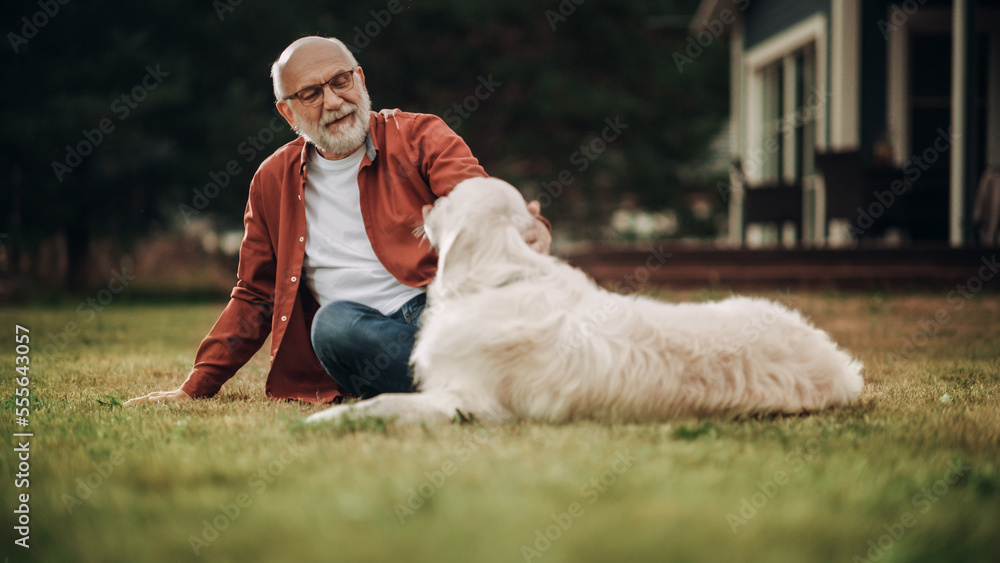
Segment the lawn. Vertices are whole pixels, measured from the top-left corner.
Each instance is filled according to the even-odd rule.
[[[856,406],[811,415],[624,425],[601,424],[405,427],[374,420],[350,426],[303,427],[299,421],[319,406],[268,401],[262,396],[267,356],[259,355],[212,400],[124,409],[119,400],[182,383],[198,345],[223,306],[111,304],[99,311],[88,306],[19,306],[0,309],[3,477],[0,503],[7,517],[0,538],[11,561],[175,562],[180,561],[603,561],[997,561],[1000,553],[1000,298],[995,294],[833,294],[781,292],[781,298],[802,311],[865,364],[866,387]],[[16,426],[15,325],[30,329],[30,408],[27,427]],[[723,293],[660,293],[665,300],[718,299]],[[16,545],[18,519],[29,521],[28,549]]]

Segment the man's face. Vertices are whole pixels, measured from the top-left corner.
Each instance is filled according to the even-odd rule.
[[[365,87],[363,71],[358,67],[353,73],[353,84],[347,91],[335,92],[330,86],[324,86],[321,103],[309,107],[295,97],[278,103],[279,110],[297,133],[318,148],[325,158],[342,158],[351,154],[364,144],[369,127],[370,98]],[[287,68],[284,77],[284,87],[287,95],[295,93],[306,87],[324,83],[337,74],[352,70],[351,63],[342,53],[335,49],[318,49],[306,53]]]

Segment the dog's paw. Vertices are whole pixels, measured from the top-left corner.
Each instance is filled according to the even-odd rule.
[[[351,413],[354,408],[350,405],[337,405],[313,414],[305,418],[305,423],[316,423],[337,420],[343,416]]]

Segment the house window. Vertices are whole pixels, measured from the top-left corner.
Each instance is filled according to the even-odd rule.
[[[762,112],[763,126],[761,130],[763,136],[759,146],[763,148],[761,167],[761,183],[767,185],[780,183],[782,167],[782,155],[784,151],[783,135],[781,133],[781,119],[783,104],[783,73],[784,65],[782,61],[778,61],[761,70],[763,91],[762,96],[763,107]]]
[[[796,182],[801,182],[815,173],[816,135],[816,121],[817,105],[820,101],[821,97],[817,95],[815,76],[815,51],[811,46],[798,52],[794,56],[795,72],[795,97],[793,119],[795,139],[793,152],[795,156],[794,178]]]
[[[760,181],[761,185],[802,185],[802,181],[814,173],[817,104],[821,99],[816,90],[815,71],[815,50],[810,44],[768,65],[760,70],[762,90],[762,121],[760,146],[763,150],[761,154]]]
[[[756,173],[747,184],[749,188],[760,188],[760,192],[749,194],[746,219],[752,235],[748,235],[748,243],[766,246],[778,244],[792,247],[814,232],[814,219],[816,204],[814,185],[817,116],[825,99],[816,88],[816,48],[811,42],[789,50],[756,69],[756,80],[759,86],[757,137],[749,165]]]

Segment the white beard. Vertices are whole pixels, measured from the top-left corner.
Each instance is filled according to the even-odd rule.
[[[296,132],[303,138],[317,147],[325,153],[337,155],[347,155],[352,153],[363,145],[369,130],[369,117],[371,109],[371,100],[366,90],[362,89],[360,105],[345,103],[337,112],[329,112],[321,116],[318,124],[302,118],[294,109],[292,110],[298,125]],[[342,124],[332,131],[327,126],[331,123],[350,114],[354,114],[353,120],[349,123]]]

